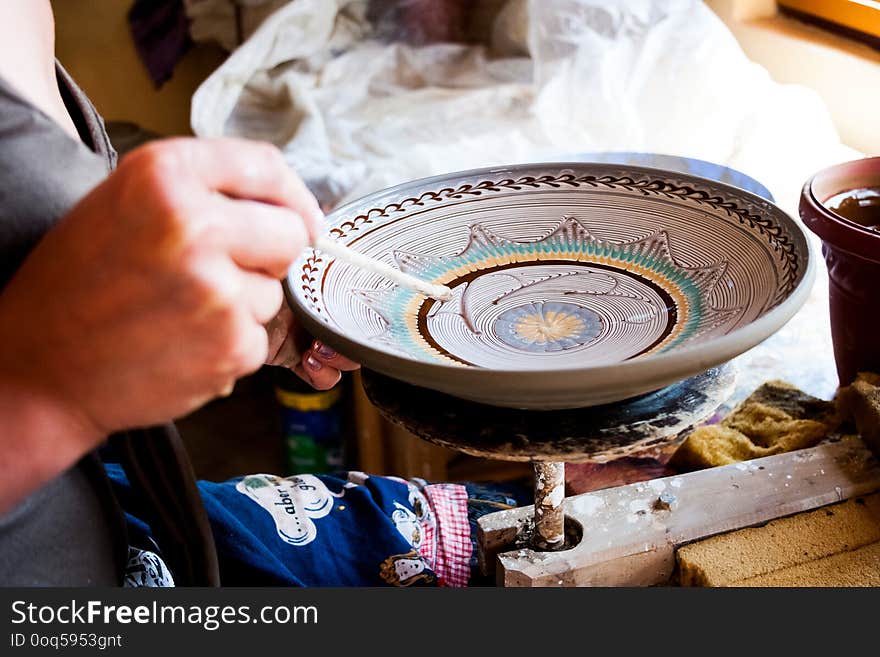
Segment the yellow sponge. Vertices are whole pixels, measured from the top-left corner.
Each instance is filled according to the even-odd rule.
[[[841,553],[781,570],[747,579],[736,583],[738,587],[880,587],[880,543],[873,543],[855,550]]]
[[[808,563],[824,563],[828,573],[840,572],[841,564],[855,563],[856,557],[841,558],[830,562],[824,560],[835,555],[845,554],[880,541],[880,493],[830,506],[773,521],[761,527],[745,529],[709,538],[680,548],[677,552],[680,583],[685,586],[704,586],[787,585],[782,582],[805,582],[821,579],[822,568],[812,566],[784,572]],[[775,579],[768,576],[779,572]]]
[[[880,375],[872,373],[860,373],[855,381],[849,386],[839,390],[836,400],[843,414],[852,420],[855,424],[858,432],[865,444],[880,459]]]
[[[683,471],[718,466],[813,446],[829,433],[838,423],[833,404],[811,396],[782,381],[770,381],[760,387],[719,424],[699,427],[692,432],[671,459],[671,465]]]

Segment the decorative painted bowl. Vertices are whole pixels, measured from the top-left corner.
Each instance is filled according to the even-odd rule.
[[[310,249],[293,265],[287,283],[291,303],[305,329],[368,368],[410,383],[486,404],[535,409],[583,407],[621,400],[664,387],[734,357],[774,333],[798,310],[808,294],[814,268],[806,237],[796,222],[773,204],[744,190],[698,177],[642,167],[584,163],[552,163],[460,172],[412,182],[378,192],[340,208],[328,216],[330,236],[365,254],[379,258],[425,280],[450,286],[455,294],[449,302],[434,300]]]

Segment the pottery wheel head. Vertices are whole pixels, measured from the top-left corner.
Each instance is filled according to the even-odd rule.
[[[551,411],[534,411],[486,406],[401,382],[368,370],[362,370],[362,378],[368,398],[386,418],[429,442],[474,456],[513,461],[607,462],[627,455],[666,460],[691,427],[712,415],[732,394],[736,379],[734,365],[726,364],[638,398],[592,407]]]

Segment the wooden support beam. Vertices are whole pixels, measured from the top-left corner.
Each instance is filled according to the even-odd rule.
[[[667,583],[674,572],[676,546],[717,534],[727,532],[880,490],[880,466],[858,437],[848,437],[811,448],[714,468],[617,487],[566,498],[563,505],[566,516],[582,525],[583,539],[570,550],[543,553],[526,547],[511,551],[520,529],[528,525],[534,508],[522,507],[483,516],[479,521],[480,563],[487,573],[495,566],[498,584],[506,586],[645,586]]]

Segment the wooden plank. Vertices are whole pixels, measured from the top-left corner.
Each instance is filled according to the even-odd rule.
[[[447,463],[453,452],[422,440],[400,426],[383,419],[384,430],[390,447],[389,461],[392,469],[389,473],[406,478],[418,477],[431,481],[444,481],[448,480],[447,471]]]
[[[367,398],[363,388],[360,371],[353,372],[352,392],[358,468],[366,473],[377,474],[389,474],[393,471],[388,466],[385,455],[386,443],[383,431],[383,423],[378,411]]]
[[[401,427],[395,425],[383,418],[365,394],[360,371],[355,371],[353,383],[353,408],[355,417],[357,458],[358,468],[370,474],[410,477],[419,477],[435,481],[445,481],[448,477],[447,462],[454,453],[423,441]]]
[[[447,466],[448,481],[481,481],[504,482],[514,480],[525,480],[534,475],[532,464],[522,462],[485,459],[455,452],[451,457]]]
[[[602,490],[565,499],[565,515],[581,524],[585,536],[577,546],[564,552],[536,552],[528,548],[497,554],[511,545],[519,529],[528,525],[532,506],[486,515],[478,521],[482,563],[487,567],[496,562],[498,584],[517,586],[639,586],[667,583],[674,569],[674,548],[689,542],[880,490],[880,466],[858,437],[848,437],[811,448],[720,467]]]
[[[880,13],[876,4],[847,0],[780,0],[779,4],[786,8],[826,21],[834,26],[840,26],[876,38],[880,38]]]

